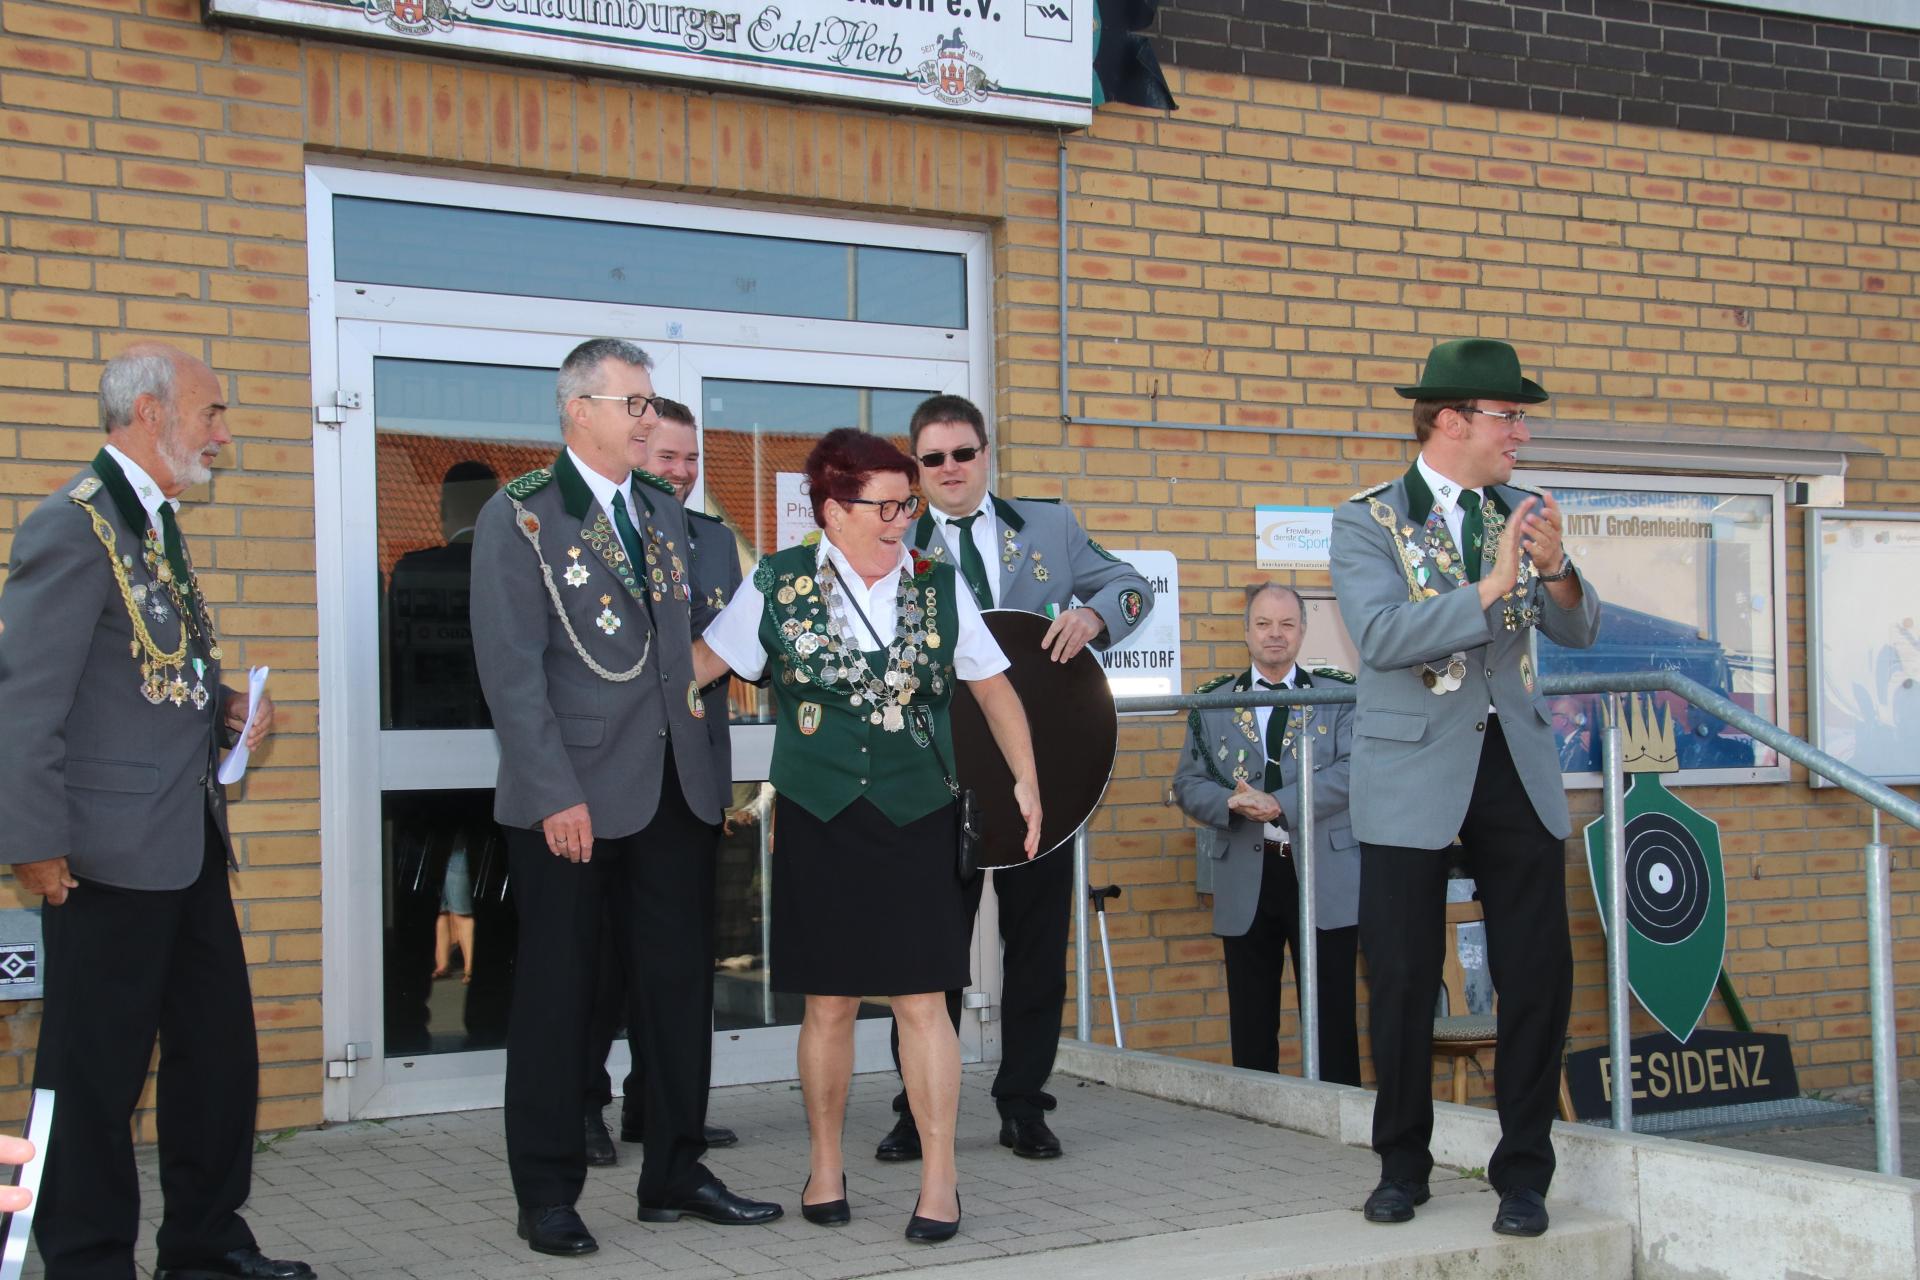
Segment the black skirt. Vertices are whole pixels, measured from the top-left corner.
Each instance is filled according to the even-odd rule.
[[[905,826],[896,826],[864,797],[826,823],[783,795],[776,800],[772,858],[771,985],[776,991],[833,996],[884,996],[948,991],[969,985],[971,924],[955,867],[953,806],[949,804]]]

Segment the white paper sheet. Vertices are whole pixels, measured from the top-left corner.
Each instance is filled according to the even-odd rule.
[[[237,743],[219,768],[218,779],[222,784],[231,785],[243,777],[248,766],[250,752],[246,740],[254,725],[270,671],[267,666],[258,666],[249,671],[248,716]]]

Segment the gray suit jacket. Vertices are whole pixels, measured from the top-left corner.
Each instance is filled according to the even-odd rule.
[[[1359,839],[1367,843],[1437,849],[1451,844],[1464,820],[1478,768],[1489,703],[1496,709],[1514,764],[1541,821],[1556,838],[1568,835],[1570,822],[1547,701],[1538,691],[1530,638],[1536,626],[1562,647],[1588,647],[1598,635],[1601,604],[1592,584],[1582,579],[1583,599],[1574,611],[1560,608],[1523,559],[1523,582],[1508,598],[1483,611],[1474,585],[1459,577],[1459,555],[1416,469],[1397,480],[1357,495],[1334,510],[1331,553],[1333,582],[1344,622],[1361,655],[1352,775],[1352,824]],[[1435,696],[1423,673],[1443,669],[1459,653],[1460,687]],[[1530,492],[1511,486],[1494,486],[1491,496],[1500,512],[1511,513]],[[1497,529],[1488,527],[1484,563],[1491,567],[1497,543]]]
[[[1105,649],[1124,640],[1153,607],[1153,591],[1143,576],[1093,541],[1066,506],[1042,499],[1009,499],[991,495],[996,527],[992,544],[999,549],[999,607],[1045,614],[1048,604],[1066,607],[1073,596],[1100,614],[1106,625],[1105,633],[1094,640],[1095,648]],[[913,544],[938,561],[952,558],[931,514],[926,514],[916,523]]]
[[[1180,764],[1172,784],[1181,809],[1214,832],[1201,854],[1213,858],[1213,933],[1224,937],[1243,936],[1252,925],[1262,880],[1264,825],[1229,813],[1228,801],[1240,776],[1259,789],[1268,757],[1251,707],[1191,711]],[[1351,739],[1354,709],[1350,704],[1273,708],[1274,716],[1291,712],[1291,725],[1314,735],[1314,858],[1316,927],[1324,930],[1356,925],[1361,858],[1348,815]],[[1281,757],[1282,786],[1272,794],[1280,802],[1289,833],[1301,831],[1298,745]],[[1339,679],[1333,672],[1300,670],[1299,683],[1312,688],[1314,673],[1325,683]],[[1226,685],[1230,677],[1220,676],[1197,690],[1211,693]],[[1248,672],[1230,683],[1235,691],[1252,688]]]
[[[743,579],[736,541],[732,531],[718,518],[688,509],[688,531],[694,550],[691,567],[694,589],[706,607],[717,613],[731,600]],[[732,766],[729,695],[731,676],[723,677],[703,691],[702,697],[707,714],[706,721],[717,779],[724,785],[731,782]]]
[[[504,825],[533,829],[549,816],[584,801],[597,837],[622,837],[646,827],[656,812],[669,745],[686,803],[704,822],[719,823],[727,786],[715,773],[711,745],[691,658],[694,612],[685,513],[663,482],[637,471],[632,486],[635,522],[646,553],[659,564],[632,566],[591,490],[563,451],[554,466],[517,478],[489,500],[475,526],[470,617],[477,668],[501,747],[494,816]],[[635,679],[611,680],[633,668],[645,653],[646,664]]]
[[[31,512],[15,534],[8,580],[0,597],[0,726],[0,861],[11,863],[66,857],[75,877],[121,888],[170,891],[193,883],[204,865],[207,815],[212,816],[227,849],[226,798],[215,772],[225,691],[219,684],[219,664],[198,640],[188,651],[205,669],[185,669],[186,685],[204,684],[207,704],[151,702],[142,694],[139,661],[129,656],[135,635],[107,553],[79,499],[87,502],[110,529],[130,585],[146,598],[168,594],[146,568],[141,551],[147,520],[136,499],[137,527],[89,469],[77,473]],[[143,607],[144,621],[157,647],[171,651],[180,641],[182,621],[170,604],[164,623]]]

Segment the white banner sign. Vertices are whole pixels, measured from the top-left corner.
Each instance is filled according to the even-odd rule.
[[[786,549],[800,543],[806,535],[817,530],[810,498],[807,493],[805,473],[776,472],[776,550]]]
[[[1181,648],[1178,561],[1173,553],[1161,550],[1116,550],[1112,553],[1138,570],[1146,578],[1154,593],[1153,605],[1144,620],[1124,642],[1096,655],[1105,669],[1112,693],[1115,697],[1169,695],[1181,693]]]
[[[959,114],[1086,127],[1091,122],[1093,0],[622,0],[206,0],[211,15],[302,26],[410,44],[424,55],[443,56],[466,50],[569,65],[586,71],[615,70]]]
[[[1329,566],[1332,511],[1324,507],[1284,506],[1258,506],[1256,510],[1257,563],[1260,568],[1283,569],[1324,569]]]

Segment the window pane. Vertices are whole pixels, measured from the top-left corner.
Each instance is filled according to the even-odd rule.
[[[1672,670],[1698,681],[1768,720],[1778,720],[1773,585],[1773,503],[1768,495],[1555,488],[1563,512],[1566,547],[1604,603],[1598,643],[1586,650],[1562,649],[1540,634],[1539,651],[1542,674],[1580,674]],[[1655,699],[1673,714],[1681,769],[1770,767],[1778,763],[1776,752],[1674,695],[1660,694]],[[1552,699],[1563,769],[1572,773],[1599,770],[1601,744],[1598,695]]]
[[[468,617],[472,527],[481,507],[506,480],[552,461],[560,446],[551,369],[381,358],[374,363],[377,542],[384,617],[381,674],[383,729],[487,728],[491,723],[477,680]]]
[[[384,974],[387,1056],[396,1057],[497,1048],[504,1046],[518,931],[503,838],[491,815],[493,795],[490,789],[436,792],[388,792],[383,795]]]
[[[917,250],[873,249],[838,243],[410,203],[342,196],[334,198],[336,277],[342,281],[508,295],[770,315],[956,327],[965,324],[964,256]]]
[[[956,328],[966,327],[964,258],[956,255],[863,246],[856,249],[857,287],[856,318],[863,321]]]

